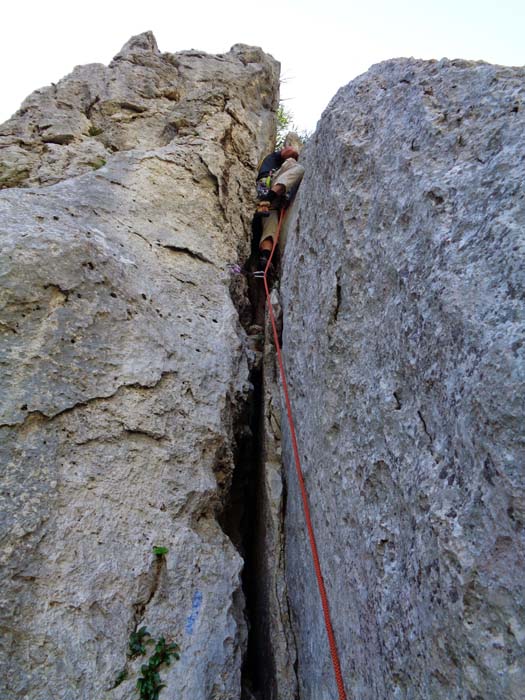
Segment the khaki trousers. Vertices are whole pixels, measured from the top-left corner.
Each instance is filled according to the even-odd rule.
[[[278,184],[283,185],[287,192],[301,182],[304,174],[304,168],[294,158],[288,158],[276,172],[271,176],[271,186]],[[261,242],[268,238],[275,238],[278,225],[279,213],[279,209],[271,209],[269,216],[262,219],[262,225],[263,231],[261,237]],[[281,251],[284,246],[284,238],[280,243]]]

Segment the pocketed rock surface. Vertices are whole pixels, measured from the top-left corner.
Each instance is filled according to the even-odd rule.
[[[324,114],[303,155],[306,172],[290,229],[283,271],[284,347],[308,490],[348,696],[361,700],[519,700],[525,689],[524,392],[525,70],[461,61],[427,62],[401,59],[380,64],[339,91]],[[287,576],[296,639],[301,700],[332,700],[337,697],[315,581],[305,537],[289,442],[285,440],[288,490],[286,521]]]
[[[2,572],[0,685],[3,699],[119,700],[134,696],[140,667],[154,650],[147,644],[147,656],[127,657],[130,633],[142,627],[181,646],[181,660],[161,670],[165,694],[186,700],[238,700],[246,633],[240,577],[242,559],[217,520],[228,494],[234,464],[235,422],[251,390],[243,334],[225,266],[247,254],[255,170],[259,159],[271,147],[278,96],[278,63],[258,49],[239,44],[216,57],[195,51],[160,54],[151,33],[132,38],[109,65],[80,66],[56,85],[36,91],[0,130],[0,277],[2,402],[0,424],[2,476]],[[154,545],[169,548],[165,557],[153,554]]]

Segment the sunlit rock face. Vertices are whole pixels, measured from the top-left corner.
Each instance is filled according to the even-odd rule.
[[[378,65],[340,91],[326,110],[302,157],[306,171],[289,234],[283,272],[284,346],[305,473],[348,695],[361,699],[519,700],[525,687],[524,532],[524,390],[525,70],[469,62],[397,60]],[[331,700],[337,698],[289,447],[286,452],[288,492],[286,520],[287,577],[296,639],[301,700]]]
[[[162,668],[163,695],[191,700],[238,698],[246,633],[240,577],[242,558],[216,521],[229,491],[234,459],[236,418],[250,390],[245,337],[232,298],[226,265],[247,252],[254,176],[259,159],[269,149],[275,126],[279,65],[259,49],[240,45],[216,57],[193,51],[162,55],[151,33],[132,38],[110,64],[78,67],[58,84],[33,93],[0,131],[0,193],[0,354],[2,394],[0,441],[2,472],[2,619],[0,683],[3,699],[128,699],[154,646],[146,645],[147,656],[128,657],[130,634],[144,625],[155,640],[162,636],[181,645],[181,660]],[[154,545],[168,548],[167,555],[154,555]]]
[[[252,388],[254,352],[238,322],[246,287],[226,274],[227,264],[247,256],[255,170],[274,139],[279,65],[259,49],[237,44],[226,54],[160,53],[152,34],[132,38],[109,65],[80,66],[56,85],[36,91],[0,130],[0,361],[2,394],[0,428],[2,569],[0,687],[7,700],[128,700],[154,647],[145,643],[145,656],[134,633],[142,628],[181,646],[181,659],[161,669],[164,696],[192,700],[253,700],[248,682],[241,691],[241,667],[248,637],[241,580],[243,547],[225,524],[243,504],[231,503],[232,473],[250,429],[243,422]],[[525,71],[462,61],[397,60],[380,64],[338,92],[300,158],[307,172],[289,216],[281,286],[284,317],[284,351],[307,486],[348,696],[362,700],[521,700],[525,686],[524,535],[524,282]],[[257,700],[332,700],[337,697],[285,423],[280,420],[277,376],[267,324],[257,448],[256,510],[252,578],[256,589],[251,660],[258,668]],[[280,480],[281,430],[287,483]]]

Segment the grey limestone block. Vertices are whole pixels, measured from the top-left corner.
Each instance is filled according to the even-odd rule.
[[[464,61],[399,59],[380,64],[339,91],[324,113],[301,158],[306,170],[290,226],[283,270],[284,349],[305,474],[348,695],[359,700],[518,700],[525,696],[524,386],[525,70]],[[287,433],[283,426],[288,490],[286,521],[287,578],[297,645],[301,700],[331,700],[337,697],[315,581],[308,551]]]
[[[2,468],[1,562],[2,566],[0,685],[3,699],[117,700],[132,697],[144,658],[127,659],[129,634],[144,625],[155,639],[162,636],[181,645],[181,660],[160,673],[170,692],[188,700],[239,699],[246,630],[240,574],[244,562],[217,519],[227,497],[234,467],[233,445],[236,415],[250,392],[245,342],[226,266],[248,252],[253,183],[258,161],[270,145],[275,126],[279,65],[260,49],[239,45],[217,56],[192,51],[160,54],[151,32],[131,39],[109,66],[80,66],[56,85],[34,92],[0,131],[0,363],[1,380],[0,461]],[[169,548],[161,559],[151,551],[155,545]]]

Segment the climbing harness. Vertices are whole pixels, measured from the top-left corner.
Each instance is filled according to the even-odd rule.
[[[267,199],[269,191],[271,187],[271,177],[274,171],[270,171],[268,175],[258,179],[256,183],[257,198],[261,200]]]
[[[278,242],[282,224],[286,210],[282,209],[280,213],[277,229],[270,256],[262,276],[264,283],[267,305],[273,333],[287,413],[297,475],[302,498],[303,508],[313,561],[316,578],[319,590],[334,672],[340,700],[347,700],[341,669],[340,660],[331,621],[329,605],[320,563],[310,511],[307,492],[300,460],[295,428],[282,355],[279,340],[279,336],[270,296],[267,274]]]
[[[271,202],[269,198],[269,194],[271,186],[271,180],[272,170],[268,175],[258,180],[256,184],[257,197],[258,201],[256,209],[256,216],[268,217],[270,213]]]

